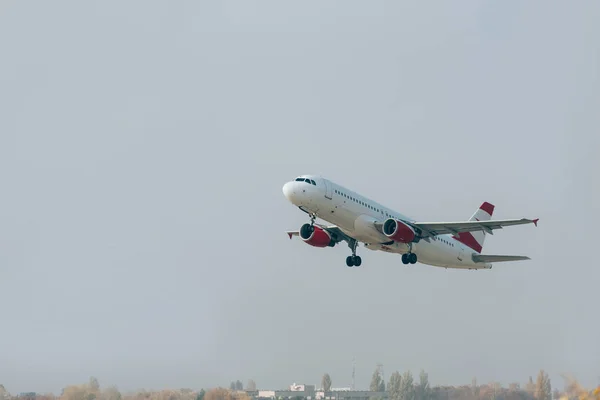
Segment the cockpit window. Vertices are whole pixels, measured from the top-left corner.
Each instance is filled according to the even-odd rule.
[[[306,182],[315,186],[317,186],[316,185],[315,181],[307,178],[303,178],[299,177],[300,178],[296,178],[295,181],[304,182]]]

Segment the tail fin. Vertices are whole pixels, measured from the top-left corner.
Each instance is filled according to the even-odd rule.
[[[486,235],[485,231],[477,231],[473,232],[464,232],[453,236],[454,239],[464,244],[479,253],[481,253],[484,243]],[[491,220],[495,206],[485,201],[474,213],[468,221],[486,221]]]

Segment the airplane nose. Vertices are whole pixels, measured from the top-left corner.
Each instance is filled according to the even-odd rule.
[[[282,188],[284,196],[291,202],[292,202],[294,194],[293,186],[293,182],[287,182]]]

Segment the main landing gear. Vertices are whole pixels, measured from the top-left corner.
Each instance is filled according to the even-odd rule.
[[[352,251],[352,255],[347,257],[346,259],[346,263],[348,267],[351,267],[356,266],[356,267],[360,266],[362,262],[361,257],[356,255],[356,249],[359,243],[355,240],[353,239],[349,241],[348,245]]]
[[[402,260],[403,264],[415,264],[417,261],[417,255],[414,253],[406,253],[402,255]]]
[[[414,253],[412,253],[412,245],[410,245],[409,250],[409,252],[402,255],[402,260],[403,264],[415,264],[417,261],[417,255]]]

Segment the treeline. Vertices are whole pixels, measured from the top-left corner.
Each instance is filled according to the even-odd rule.
[[[495,383],[479,385],[474,378],[470,385],[456,386],[431,386],[426,372],[422,371],[416,380],[409,370],[401,374],[397,371],[391,374],[389,381],[385,383],[382,373],[378,368],[371,378],[370,391],[380,392],[382,396],[375,396],[370,400],[378,400],[386,397],[390,400],[600,400],[600,386],[593,390],[584,389],[576,380],[567,378],[567,383],[563,392],[552,388],[547,374],[542,369],[534,382],[531,376],[523,389],[518,382],[505,387]],[[207,390],[203,389],[198,391],[190,389],[163,390],[153,391],[140,390],[136,392],[123,394],[115,387],[101,388],[97,379],[92,377],[87,383],[79,385],[71,385],[64,388],[59,395],[52,394],[24,393],[12,395],[0,384],[0,400],[251,400],[250,394],[255,394],[256,384],[250,380],[243,391],[241,381],[233,381],[229,388],[216,387]],[[322,377],[322,389],[328,397],[332,382],[328,373]],[[296,397],[292,400],[301,400],[303,397]]]
[[[430,386],[428,374],[421,370],[417,381],[413,376],[411,371],[407,371],[402,374],[398,371],[393,372],[386,385],[381,369],[377,368],[373,373],[369,388],[370,392],[386,393],[388,400],[537,400],[580,400],[591,399],[600,400],[600,386],[593,390],[588,390],[579,385],[576,380],[565,378],[567,382],[566,389],[562,391],[552,388],[550,379],[544,370],[540,370],[535,381],[530,377],[524,387],[517,383],[512,383],[508,387],[504,387],[498,383],[492,383],[477,385],[477,379],[473,379],[470,385],[454,386]],[[322,376],[321,389],[327,392],[331,389],[332,381],[330,375],[326,373]],[[375,396],[370,400],[378,400],[384,397]]]
[[[236,381],[232,381],[229,388],[234,391],[236,390],[238,391],[245,390],[249,391],[253,391],[257,390],[256,384],[253,380],[249,380],[245,388],[244,389],[243,383],[239,380]]]
[[[373,374],[370,385],[369,390],[373,392],[387,392],[388,400],[482,400],[486,399],[503,400],[546,400],[559,399],[562,394],[555,390],[553,394],[549,377],[543,370],[539,371],[536,382],[530,377],[525,388],[521,388],[519,383],[512,383],[507,389],[496,383],[478,385],[475,377],[470,385],[456,386],[439,386],[431,387],[428,375],[423,369],[416,380],[411,371],[407,371],[402,374],[397,370],[392,373],[387,384],[384,380],[381,371],[378,367]]]
[[[207,390],[202,389],[198,391],[186,388],[180,389],[171,389],[152,391],[140,390],[136,392],[123,394],[117,388],[113,386],[102,389],[99,384],[97,378],[91,377],[88,383],[79,385],[71,385],[64,388],[58,396],[52,393],[43,394],[37,393],[23,393],[16,395],[12,395],[5,389],[3,385],[0,385],[0,400],[252,400],[246,392],[222,388],[218,387]]]

